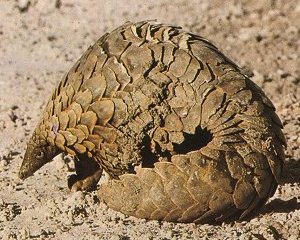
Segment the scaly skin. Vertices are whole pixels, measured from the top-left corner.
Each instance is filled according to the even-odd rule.
[[[141,218],[195,223],[217,222],[246,217],[261,207],[274,192],[280,179],[284,157],[283,147],[286,142],[281,130],[282,126],[273,105],[258,86],[242,73],[239,68],[213,45],[203,38],[183,31],[179,28],[145,21],[136,24],[128,23],[105,35],[86,51],[57,86],[29,143],[20,172],[20,177],[24,179],[32,174],[56,155],[62,152],[75,156],[76,174],[69,179],[69,185],[72,191],[94,189],[104,169],[113,179],[100,186],[99,196],[108,206],[118,211]]]

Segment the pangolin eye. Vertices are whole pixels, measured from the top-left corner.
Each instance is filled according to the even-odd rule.
[[[40,152],[37,152],[36,156],[39,158],[43,158],[44,156],[44,152],[42,151],[38,151]]]

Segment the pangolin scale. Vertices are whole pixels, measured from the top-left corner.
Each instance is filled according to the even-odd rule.
[[[103,35],[95,44],[88,49],[59,83],[46,106],[41,118],[29,142],[19,174],[20,178],[25,179],[58,154],[63,152],[74,156],[76,173],[67,180],[72,191],[95,189],[104,169],[112,178],[98,188],[100,198],[111,208],[126,214],[142,218],[170,221],[203,223],[229,221],[233,219],[242,219],[252,214],[262,206],[275,191],[281,175],[284,158],[285,139],[282,132],[282,124],[275,112],[275,108],[260,88],[241,72],[238,66],[220,52],[215,46],[205,39],[192,33],[186,32],[177,27],[145,21],[137,23],[126,23],[108,34]]]

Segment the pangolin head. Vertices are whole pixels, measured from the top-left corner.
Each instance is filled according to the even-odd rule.
[[[41,135],[37,133],[37,130],[35,130],[32,136],[27,145],[27,147],[21,167],[19,171],[19,176],[21,179],[25,179],[31,175],[45,164],[51,161],[59,152],[58,148],[55,146],[53,146],[46,141]]]

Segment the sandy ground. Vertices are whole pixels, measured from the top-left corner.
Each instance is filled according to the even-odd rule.
[[[193,239],[300,239],[300,68],[300,0],[222,1],[170,0],[162,1],[145,1],[49,0],[0,0],[0,239]],[[264,89],[274,103],[285,126],[284,130],[288,144],[286,151],[287,169],[286,176],[275,195],[263,209],[260,214],[248,222],[236,222],[219,226],[187,224],[180,224],[142,220],[126,216],[109,209],[97,198],[95,193],[69,193],[67,186],[67,175],[71,174],[61,156],[41,169],[34,176],[23,182],[18,179],[17,175],[23,156],[27,141],[37,122],[42,109],[57,82],[89,45],[104,33],[111,30],[128,20],[135,21],[144,19],[156,19],[161,22],[182,26],[187,30],[194,32],[211,40],[224,52],[248,72],[253,74],[253,80]]]

